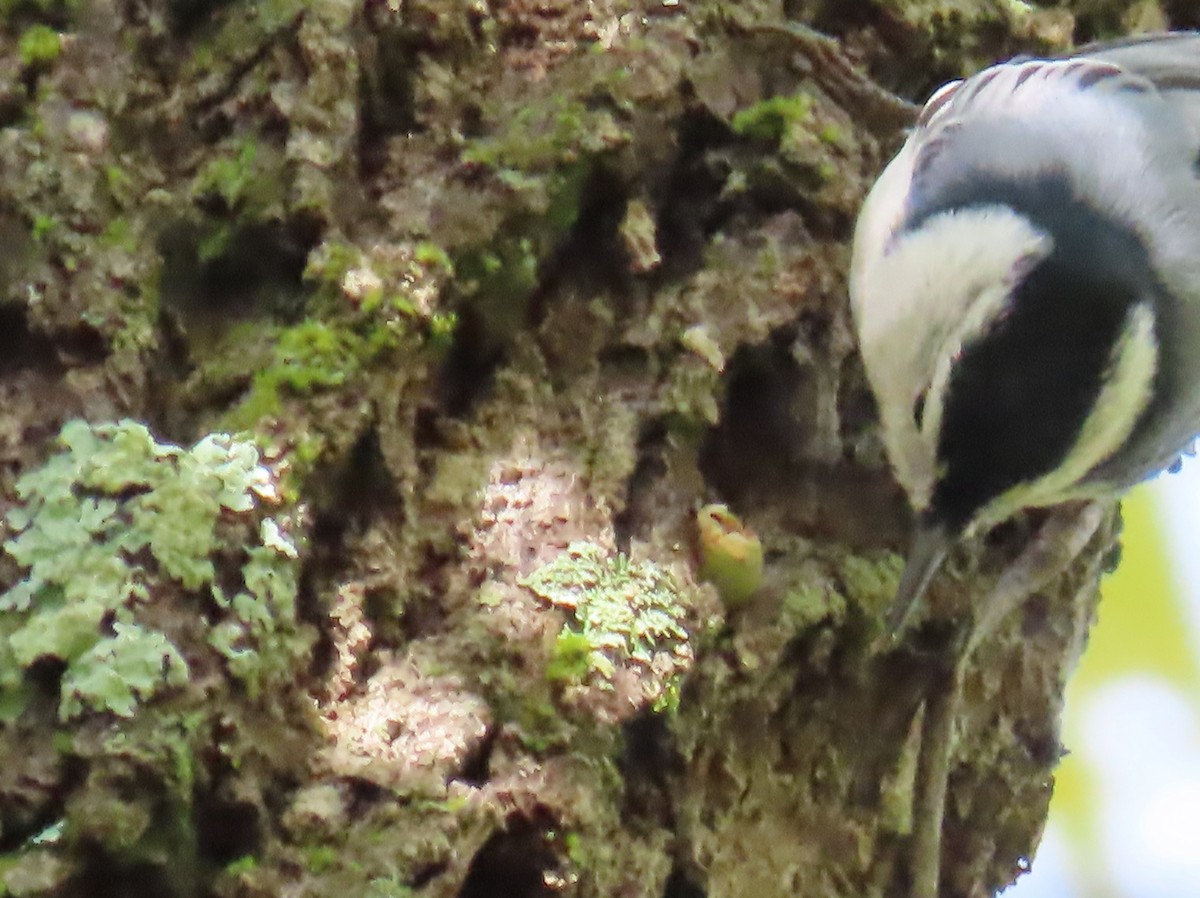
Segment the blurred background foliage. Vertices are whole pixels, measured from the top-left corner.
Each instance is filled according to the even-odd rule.
[[[1099,614],[1087,648],[1067,691],[1063,741],[1069,752],[1058,769],[1047,834],[1031,873],[1006,892],[1006,898],[1186,898],[1200,894],[1200,663],[1195,621],[1200,620],[1200,545],[1194,538],[1200,518],[1195,496],[1200,495],[1200,467],[1193,460],[1180,475],[1166,476],[1135,489],[1123,504],[1124,531],[1122,559],[1117,571],[1105,578]]]

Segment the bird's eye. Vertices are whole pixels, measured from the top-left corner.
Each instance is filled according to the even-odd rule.
[[[924,388],[920,392],[915,399],[913,407],[913,420],[919,430],[922,427],[928,388]]]

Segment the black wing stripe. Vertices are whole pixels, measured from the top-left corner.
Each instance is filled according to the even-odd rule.
[[[1043,66],[1034,64],[1027,64],[1023,71],[1019,74],[1016,80],[1015,87],[1018,88],[1025,84],[1031,78],[1042,70]]]
[[[1122,75],[1122,70],[1114,66],[1092,63],[1087,68],[1077,79],[1081,88],[1089,88],[1103,81]]]

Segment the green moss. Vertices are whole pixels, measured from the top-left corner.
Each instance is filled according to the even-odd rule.
[[[419,242],[414,251],[414,258],[417,263],[427,268],[438,269],[447,275],[452,277],[454,273],[454,265],[449,255],[442,247],[427,241]]]
[[[551,658],[546,669],[546,677],[551,682],[583,682],[592,666],[590,656],[594,646],[586,634],[565,627],[558,635]]]
[[[363,253],[354,245],[336,240],[326,240],[313,249],[308,255],[303,276],[306,281],[312,282],[331,297],[340,297],[343,280],[350,271],[363,263]]]
[[[578,220],[584,189],[604,158],[631,140],[609,110],[588,108],[578,97],[558,94],[540,97],[514,111],[505,109],[495,132],[470,142],[461,155],[465,165],[490,169],[500,189],[496,200],[504,209],[504,223],[484,240],[467,243],[454,253],[453,269],[483,315],[486,333],[502,341],[524,320],[527,300],[537,286],[540,264]]]
[[[320,873],[328,871],[336,866],[342,852],[340,848],[330,845],[316,845],[308,848],[306,852],[306,860],[309,871],[315,873]]]
[[[111,854],[128,857],[139,853],[154,822],[154,814],[146,795],[133,796],[123,795],[113,784],[94,781],[72,795],[68,805],[65,834],[70,842],[102,846],[105,851]]]
[[[311,308],[338,323],[338,327],[367,338],[363,347],[373,353],[396,346],[408,324],[424,325],[429,344],[439,348],[458,322],[455,313],[434,308],[441,289],[455,274],[454,265],[446,251],[429,241],[420,241],[408,252],[384,253],[382,259],[370,256],[351,244],[332,238],[323,242],[310,252],[304,273],[304,279],[313,286],[315,296]]]
[[[483,294],[493,301],[493,305],[518,301],[528,296],[538,283],[538,258],[533,241],[527,237],[503,237],[494,244],[464,255],[456,266],[463,284],[468,291]]]
[[[201,196],[213,194],[222,198],[230,208],[235,207],[249,191],[254,179],[255,162],[259,155],[259,146],[255,141],[246,140],[233,156],[221,156],[211,160],[203,166],[193,180],[192,193]]]
[[[18,51],[22,65],[28,68],[47,68],[60,56],[62,49],[62,39],[57,31],[45,25],[34,25],[24,31],[19,38]]]
[[[839,148],[846,148],[850,141],[845,131],[837,125],[832,123],[828,123],[819,130],[817,136],[824,143]]]
[[[670,368],[669,379],[663,390],[670,413],[666,421],[674,432],[690,437],[696,437],[702,429],[715,424],[720,416],[720,399],[723,387],[722,374],[702,359],[695,355]]]
[[[635,562],[620,554],[611,556],[593,543],[574,543],[551,562],[522,580],[522,584],[550,603],[572,611],[575,619],[567,624],[561,639],[562,655],[552,669],[559,675],[580,671],[596,675],[601,683],[611,686],[619,667],[631,668],[648,676],[647,689],[654,694],[653,706],[658,710],[673,708],[677,700],[678,682],[690,664],[689,634],[684,623],[686,608],[676,581],[666,570],[650,562]],[[586,665],[576,658],[586,652]]]
[[[225,865],[224,873],[232,877],[235,877],[255,871],[259,866],[259,861],[254,855],[245,855]]]
[[[110,194],[116,201],[124,203],[134,199],[133,192],[135,185],[134,178],[121,166],[114,164],[107,164],[102,170],[105,185]]]
[[[729,124],[738,135],[755,140],[778,144],[792,127],[805,124],[810,120],[813,108],[813,101],[807,94],[798,94],[790,96],[777,96],[768,98],[736,113]]]
[[[358,336],[316,320],[307,320],[282,332],[276,347],[276,363],[267,375],[271,380],[275,388],[283,387],[301,395],[323,388],[336,387],[343,384],[350,369],[355,366],[362,348]]]
[[[46,241],[60,228],[56,218],[47,214],[37,214],[34,219],[31,230],[32,236],[35,241],[42,242]]]
[[[885,609],[894,595],[903,566],[903,560],[900,556],[889,554],[878,558],[864,557],[848,554],[841,560],[839,576],[848,595],[869,608]]]
[[[506,709],[502,703],[498,708],[503,718],[509,721],[516,735],[524,746],[534,753],[542,753],[570,745],[576,732],[549,696],[539,697],[524,696],[518,704]]]
[[[20,503],[6,515],[14,536],[5,543],[4,550],[27,574],[0,597],[5,639],[0,641],[0,693],[19,694],[22,672],[44,658],[56,658],[66,665],[61,686],[59,716],[66,720],[88,711],[103,711],[131,717],[139,703],[187,681],[188,666],[177,646],[163,633],[142,623],[140,611],[166,582],[190,591],[210,590],[219,597],[213,556],[223,547],[217,522],[254,514],[258,495],[272,486],[254,445],[220,434],[208,435],[189,450],[156,441],[144,425],[129,421],[95,426],[79,420],[66,423],[59,437],[60,451],[16,483]],[[213,631],[233,630],[245,636],[243,648],[256,656],[254,666],[233,652],[224,652],[238,674],[253,680],[262,661],[255,649],[265,649],[278,626],[293,617],[295,548],[269,517],[261,522],[260,546],[251,549],[242,571],[244,588],[259,604],[227,602],[228,615]],[[217,647],[233,644],[227,635]]]
[[[348,324],[333,324],[311,318],[279,333],[270,362],[254,374],[249,394],[229,416],[228,423],[234,427],[250,427],[262,420],[279,415],[286,397],[305,397],[320,391],[339,387],[381,355],[398,347],[404,331],[386,322],[361,332]]]
[[[456,312],[437,312],[430,316],[428,337],[431,348],[438,350],[446,350],[450,348],[459,320]]]
[[[493,168],[521,171],[548,171],[573,161],[581,155],[594,154],[620,146],[629,140],[629,135],[620,128],[609,111],[601,109],[589,109],[579,98],[565,94],[556,94],[530,103],[506,118],[495,133],[471,142],[461,156],[464,162]]]
[[[788,632],[801,631],[830,616],[838,617],[845,613],[846,600],[822,566],[814,564],[798,574],[784,594],[780,609],[781,624]]]
[[[130,219],[118,216],[110,219],[101,235],[100,239],[104,246],[132,253],[138,249],[137,239]]]
[[[192,197],[213,212],[214,205],[233,220],[227,222],[223,216],[213,216],[199,253],[201,259],[217,258],[227,250],[239,222],[273,220],[284,215],[287,184],[283,157],[275,148],[249,137],[230,143],[221,154],[209,160],[194,176],[191,186]]]

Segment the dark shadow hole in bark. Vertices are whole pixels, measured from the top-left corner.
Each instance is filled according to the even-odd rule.
[[[683,775],[685,764],[676,747],[667,719],[661,714],[645,713],[626,723],[623,729],[624,742],[618,760],[618,768],[624,780],[623,818],[648,820],[664,828],[674,829],[675,820],[671,783]]]
[[[624,509],[615,516],[614,525],[616,546],[620,552],[628,553],[632,538],[642,535],[652,520],[656,507],[653,485],[668,473],[667,463],[663,457],[668,433],[665,423],[659,420],[652,420],[643,426],[637,445],[637,461],[626,488],[626,500]]]
[[[347,782],[349,806],[347,810],[352,819],[364,816],[374,807],[381,802],[388,800],[390,793],[382,787],[368,781],[359,779],[353,779]]]
[[[303,217],[283,222],[247,223],[226,234],[217,253],[209,241],[222,227],[214,217],[171,223],[161,230],[156,245],[162,259],[159,281],[160,311],[158,326],[163,349],[151,386],[158,398],[148,416],[156,429],[169,438],[185,442],[194,438],[193,416],[201,408],[224,408],[237,403],[238,397],[251,386],[252,377],[233,378],[192,405],[171,402],[169,385],[184,381],[206,353],[221,352],[221,341],[236,325],[251,326],[258,322],[291,324],[301,319],[314,287],[302,279],[308,254],[320,238],[320,223]]]
[[[67,668],[67,663],[61,659],[48,655],[36,659],[27,669],[25,675],[25,683],[32,686],[36,692],[51,702],[55,702],[59,693],[62,678]]]
[[[435,393],[440,410],[452,417],[466,417],[477,402],[491,390],[494,372],[503,359],[503,351],[488,335],[488,327],[483,315],[477,309],[467,308],[462,310],[452,338],[451,347],[437,377]]]
[[[475,787],[482,787],[490,778],[490,762],[496,739],[496,730],[493,726],[479,745],[465,761],[456,779]]]
[[[629,278],[630,264],[628,253],[618,238],[618,230],[627,208],[627,198],[620,174],[604,163],[595,163],[587,174],[579,195],[575,222],[549,256],[539,272],[539,285],[530,298],[528,321],[534,327],[544,318],[546,305],[569,288],[572,293],[581,296],[598,296],[617,299],[631,295]]]
[[[429,863],[416,868],[408,884],[409,888],[413,890],[420,890],[430,883],[436,878],[446,872],[448,868],[448,864],[444,863]]]
[[[657,247],[662,259],[655,280],[665,282],[680,279],[703,267],[705,251],[712,237],[729,219],[732,209],[722,197],[730,171],[729,162],[715,150],[728,145],[734,139],[727,123],[707,113],[696,111],[683,116],[678,128],[679,152],[670,169],[659,183],[652,186],[653,205],[657,210]]]
[[[360,527],[380,515],[391,516],[404,513],[400,495],[383,456],[377,428],[372,425],[364,430],[342,455],[318,465],[306,480],[304,493],[316,516],[314,531],[316,539],[337,542],[347,527]]]
[[[238,225],[213,219],[178,223],[164,229],[157,243],[163,261],[159,285],[164,315],[175,317],[184,330],[219,334],[235,323],[264,318],[293,321],[301,316],[312,288],[302,280],[308,254],[320,238],[320,224],[304,217],[284,222],[255,222]]]
[[[0,5],[8,33],[14,35],[18,34],[27,27],[40,24],[45,25],[60,31],[68,31],[72,29],[75,3],[69,2],[47,2],[47,0],[8,0]]]
[[[804,385],[804,375],[787,348],[790,340],[783,335],[766,344],[738,349],[727,367],[726,388],[720,423],[712,430],[701,452],[701,469],[706,479],[721,496],[734,503],[749,498],[761,499],[776,494],[790,483],[796,454],[803,441],[806,422],[797,416],[798,404]]]
[[[166,4],[169,25],[174,36],[178,38],[185,38],[212,22],[215,16],[222,8],[231,4],[231,0],[169,0]]]
[[[0,92],[0,128],[8,128],[18,125],[24,116],[28,105],[28,89],[24,92],[12,90]]]
[[[39,760],[32,752],[24,751],[21,758],[5,758],[6,772],[9,782],[25,783],[29,788],[7,786],[4,803],[0,808],[0,853],[16,852],[29,848],[31,839],[64,818],[67,797],[74,794],[86,778],[88,763],[78,758],[60,756],[60,767],[54,783],[40,781],[37,775],[22,776],[24,770],[39,767]],[[58,682],[61,677],[61,670],[54,680],[54,687],[34,700],[43,708],[49,709],[52,715],[58,703]],[[53,750],[48,739],[38,749],[51,754]],[[21,744],[22,749],[28,749],[29,745]]]
[[[874,424],[873,407],[865,384],[858,384],[858,409],[851,409],[852,423],[843,418],[846,384],[820,377],[819,364],[832,364],[821,354],[830,337],[823,333],[824,323],[799,320],[796,327],[783,328],[762,345],[739,348],[727,365],[720,423],[711,429],[700,452],[700,471],[719,497],[737,511],[777,512],[782,526],[793,531],[863,549],[901,546],[906,536],[908,515],[904,497],[881,460],[868,467],[856,456],[855,447],[871,445],[866,433]],[[821,391],[837,389],[838,420],[831,424],[823,410],[833,399]],[[815,361],[800,364],[795,347],[799,338],[803,351],[811,352]],[[856,439],[847,442],[848,429]]]
[[[555,236],[545,233],[551,222],[513,224],[497,233],[489,243],[461,252],[454,261],[460,282],[476,284],[472,294],[458,298],[458,319],[447,356],[438,376],[436,395],[441,412],[463,418],[490,389],[494,372],[503,362],[508,348],[518,334],[531,330],[544,315],[549,302],[567,288],[582,296],[598,295],[621,281],[614,271],[621,268],[615,233],[625,203],[612,173],[599,166],[585,175],[586,182],[580,189],[574,222],[548,251],[540,247]]]
[[[81,866],[80,873],[67,882],[61,893],[66,898],[175,898],[196,894],[199,886],[191,876],[181,877],[160,865],[152,863],[118,863],[112,856],[96,849],[85,852],[87,859]]]
[[[257,854],[261,848],[263,836],[261,815],[258,808],[249,803],[227,800],[208,790],[197,790],[193,820],[196,831],[197,846],[201,855],[219,865],[227,864],[241,857]]]
[[[298,614],[301,619],[314,624],[321,635],[313,651],[309,670],[315,678],[328,671],[335,655],[325,617],[328,612],[317,596],[345,571],[347,531],[364,531],[372,521],[382,516],[403,519],[404,509],[402,499],[383,457],[377,429],[372,425],[362,433],[342,456],[318,465],[305,481],[304,493],[314,510],[311,547],[301,573],[297,603]],[[368,615],[393,621],[398,603],[394,595],[369,592],[366,598]]]
[[[1114,37],[1126,33],[1121,21],[1123,11],[1118,7],[1101,7],[1096,9],[1083,10],[1076,13],[1073,37],[1075,45],[1081,45]]]
[[[0,305],[0,378],[25,369],[52,376],[62,375],[68,365],[99,364],[107,356],[107,347],[101,335],[89,326],[82,324],[70,331],[50,337],[31,330],[26,310],[17,305]]]
[[[537,822],[526,820],[517,820],[510,823],[506,830],[492,836],[474,856],[458,898],[550,898],[558,892],[548,883],[546,874],[559,868],[558,855],[546,827]]]
[[[374,31],[370,38],[359,47],[361,64],[358,85],[359,120],[358,143],[358,169],[361,177],[369,178],[380,173],[387,163],[387,138],[420,130],[416,114],[415,91],[422,55],[431,51],[433,47],[429,39],[419,28],[407,27],[390,22],[386,24],[376,23],[368,11],[367,21]]]
[[[875,434],[879,419],[877,405],[858,355],[853,353],[844,360],[839,373],[839,393],[838,400],[840,436],[844,450],[843,460],[849,463],[868,461],[878,464],[882,459],[882,448]],[[868,448],[874,453],[874,458],[860,458]]]
[[[783,0],[784,14],[790,18],[803,20],[815,29],[832,34],[840,34],[848,29],[867,26],[877,14],[877,4],[872,0],[819,0],[815,3],[810,0]]]
[[[694,882],[684,870],[677,866],[673,868],[666,881],[663,893],[663,898],[706,898],[707,894],[705,890]]]

